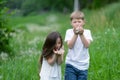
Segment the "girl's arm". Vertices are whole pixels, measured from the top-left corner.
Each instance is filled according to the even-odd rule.
[[[53,56],[47,59],[47,61],[51,66],[56,62],[57,58],[57,54],[53,54]]]
[[[59,55],[58,54],[57,62],[59,65],[62,64],[63,60],[63,54]]]
[[[58,54],[57,61],[57,62],[59,65],[62,64],[64,55],[64,46],[58,51],[57,56]]]

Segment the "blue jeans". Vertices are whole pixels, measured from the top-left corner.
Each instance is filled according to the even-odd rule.
[[[87,80],[88,70],[80,70],[76,68],[69,64],[66,64],[65,75],[65,80]]]

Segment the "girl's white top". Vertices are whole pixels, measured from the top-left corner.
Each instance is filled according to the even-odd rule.
[[[80,70],[87,70],[89,66],[89,55],[88,48],[85,48],[81,40],[80,36],[79,35],[72,49],[68,49],[68,53],[66,57],[66,64],[70,64],[79,69]],[[74,34],[73,29],[69,29],[66,31],[65,40],[66,41],[71,40],[71,38],[72,38]],[[83,35],[84,33],[85,38],[91,40],[92,41],[93,40],[91,34],[90,30],[86,30],[85,28]]]
[[[51,67],[50,63],[49,65],[46,59],[44,57],[43,60],[40,73],[39,74],[40,76],[40,80],[61,80],[61,66],[56,63],[58,62],[55,62]]]

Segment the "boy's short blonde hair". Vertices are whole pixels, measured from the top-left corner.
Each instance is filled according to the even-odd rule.
[[[72,12],[70,16],[70,20],[75,19],[80,19],[84,20],[84,13],[80,11],[75,11],[73,12]]]

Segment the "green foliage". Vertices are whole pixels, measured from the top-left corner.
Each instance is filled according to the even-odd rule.
[[[31,12],[36,10],[36,5],[35,7],[36,3],[36,0],[25,0],[21,7],[21,8],[23,12],[24,17],[25,16],[29,14]]]
[[[67,13],[65,12],[69,12],[73,11],[74,4],[74,0],[7,0],[7,2],[6,6],[10,8],[11,9],[16,9],[20,10],[23,15],[25,16],[31,13],[35,13],[36,11],[36,13],[48,11],[56,11],[63,12]],[[115,2],[119,2],[120,0],[102,0],[104,1],[98,0],[79,0],[80,8],[80,10],[85,9],[83,8],[94,9],[100,8],[106,5],[107,4],[109,4]]]
[[[8,17],[9,15],[5,13],[8,11],[8,10],[9,9],[4,7],[5,2],[1,1],[0,3],[4,6],[1,6],[2,8],[0,12],[0,54],[3,52],[8,53],[6,54],[11,55],[11,49],[9,45],[9,41],[11,37],[12,29],[10,29],[10,27],[8,25]]]

